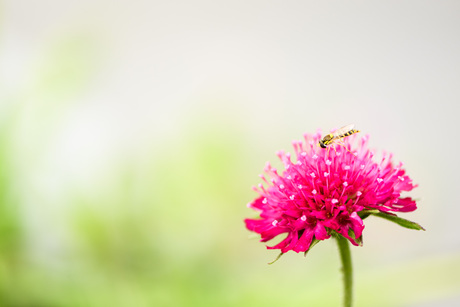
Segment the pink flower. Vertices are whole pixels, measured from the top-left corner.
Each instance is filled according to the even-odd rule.
[[[245,219],[246,228],[261,235],[261,242],[266,242],[282,234],[288,234],[280,243],[266,248],[273,249],[280,249],[282,253],[292,250],[296,252],[307,252],[313,241],[329,239],[334,232],[346,237],[353,245],[361,245],[364,226],[359,214],[369,210],[386,213],[415,211],[416,207],[415,201],[409,197],[401,197],[401,192],[411,190],[415,187],[400,163],[396,166],[392,165],[392,154],[384,154],[379,163],[373,160],[374,154],[367,147],[367,136],[360,139],[354,147],[356,135],[344,138],[344,146],[335,145],[335,148],[324,149],[317,146],[321,134],[317,133],[313,135],[305,134],[305,142],[294,140],[295,161],[291,161],[291,155],[282,151],[277,154],[284,164],[285,170],[280,174],[268,162],[264,170],[268,177],[260,175],[266,185],[259,184],[259,188],[254,188],[260,196],[247,206],[260,212],[260,219]]]

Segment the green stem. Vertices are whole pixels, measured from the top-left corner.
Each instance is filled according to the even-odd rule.
[[[336,238],[340,254],[342,265],[343,278],[344,288],[344,296],[343,307],[352,307],[352,266],[350,249],[348,240],[337,233]]]

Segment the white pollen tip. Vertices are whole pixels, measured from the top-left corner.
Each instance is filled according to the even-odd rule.
[[[328,172],[324,172],[324,176],[327,177],[329,176],[329,173]]]
[[[313,172],[309,174],[311,175],[310,176],[314,178],[316,177],[315,173]]]
[[[291,195],[289,198],[292,200],[294,200],[295,196],[296,195]]]
[[[345,170],[349,170],[351,167],[349,165],[345,165],[344,168]]]
[[[267,198],[264,198],[262,201],[263,204],[267,204]]]
[[[281,189],[284,189],[285,186],[282,184],[278,187]]]
[[[384,180],[381,178],[377,178],[377,182],[380,183]]]
[[[300,189],[304,188],[302,186],[302,185],[299,184],[298,187]]]
[[[348,186],[348,182],[345,181],[343,184],[345,187]]]
[[[314,188],[314,190],[312,190],[312,194],[315,194],[313,195],[317,194],[317,192]]]
[[[305,215],[304,215],[300,218],[302,221],[306,221],[306,219],[307,219]]]
[[[333,163],[329,160],[326,160],[325,164],[326,162],[326,166],[327,164],[328,166],[332,164]]]
[[[338,200],[336,199],[332,199],[331,202],[333,204],[338,203]]]
[[[272,223],[273,226],[276,226],[278,222],[277,220],[274,220]]]
[[[303,152],[300,154],[304,157],[308,154],[305,152]]]
[[[362,195],[362,192],[358,191],[356,194],[358,197]]]
[[[317,159],[318,157],[315,153],[312,157],[313,159]]]

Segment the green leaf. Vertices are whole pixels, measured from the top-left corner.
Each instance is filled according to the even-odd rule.
[[[408,229],[422,230],[426,230],[419,224],[392,214],[381,212],[377,210],[364,210],[359,213],[359,215],[363,220],[362,216],[366,217],[370,215],[373,215],[382,218],[386,219]]]

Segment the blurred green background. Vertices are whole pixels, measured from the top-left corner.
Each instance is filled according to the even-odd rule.
[[[363,247],[352,247],[356,306],[458,306],[460,302],[460,240],[457,227],[460,214],[458,183],[460,145],[456,142],[460,92],[460,3],[456,1],[280,1],[167,1],[43,1],[14,0],[1,2],[0,87],[0,306],[339,306],[342,297],[338,255],[333,240],[320,243],[306,256],[289,252],[273,265],[266,265],[277,256],[277,251],[270,251],[244,228],[243,218],[257,216],[245,206],[257,195],[250,188],[260,182],[258,175],[268,160],[277,165],[276,150],[291,150],[290,142],[306,133],[353,123],[365,134],[371,134],[371,147],[395,153],[395,161],[404,161],[409,175],[420,185],[410,195],[419,199],[419,210],[402,216],[423,224],[427,232],[406,230],[374,217],[367,220]]]

